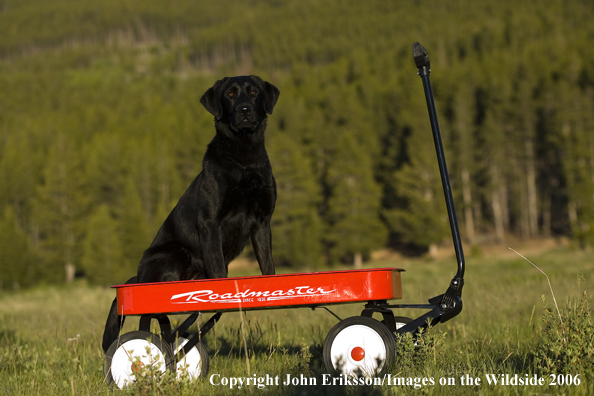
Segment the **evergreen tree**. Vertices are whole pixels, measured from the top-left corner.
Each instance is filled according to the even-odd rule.
[[[509,114],[511,98],[513,89],[512,82],[509,77],[509,57],[502,53],[500,59],[492,65],[491,73],[487,75],[481,83],[482,93],[487,98],[484,107],[485,115],[483,123],[477,129],[477,139],[480,143],[477,149],[478,158],[482,158],[487,180],[483,195],[484,202],[488,202],[490,209],[487,216],[492,219],[496,240],[501,243],[505,241],[507,232],[512,231],[512,221],[513,203],[516,199],[512,197],[514,181],[517,173],[516,159],[512,156],[514,143],[512,134],[514,133],[513,117]]]
[[[0,156],[0,208],[11,207],[17,220],[23,228],[28,224],[31,218],[32,196],[33,198],[36,183],[34,169],[31,159],[26,153],[29,151],[29,145],[25,138],[17,136],[13,136],[8,139]]]
[[[122,265],[124,276],[132,277],[136,274],[137,268],[143,253],[149,246],[154,235],[151,235],[146,215],[143,211],[140,199],[133,179],[128,177],[121,200],[116,209],[117,217],[117,234],[121,243]],[[122,279],[117,282],[123,282],[129,278]]]
[[[434,253],[438,247],[448,235],[448,220],[446,211],[438,166],[435,157],[435,151],[431,137],[431,131],[424,130],[420,132],[415,130],[410,137],[408,143],[410,147],[416,147],[410,153],[410,162],[406,164],[396,172],[395,177],[399,195],[405,204],[401,207],[385,211],[385,216],[389,225],[393,231],[397,233],[403,242],[421,246],[430,249],[430,253]]]
[[[561,125],[563,136],[563,168],[567,183],[569,201],[568,205],[569,217],[572,235],[582,247],[594,244],[594,138],[591,133],[594,123],[592,100],[591,96],[584,95],[574,88],[569,87],[564,82],[561,100],[566,102],[566,111],[561,118]]]
[[[94,207],[103,204],[114,207],[118,202],[124,190],[125,164],[123,159],[125,158],[123,144],[124,139],[120,136],[114,136],[104,133],[95,135],[88,145],[85,149],[87,153],[85,160],[84,173],[85,180],[89,180],[88,187],[89,196]]]
[[[277,201],[272,219],[273,253],[276,261],[290,264],[293,268],[317,268],[321,262],[322,254],[321,248],[322,226],[318,213],[318,207],[321,197],[319,188],[315,181],[310,160],[303,153],[298,144],[285,134],[281,133],[273,133],[273,138],[268,140],[268,149],[277,185]]]
[[[74,279],[76,267],[79,263],[81,252],[81,244],[84,234],[84,222],[89,202],[84,182],[80,156],[76,151],[73,140],[66,137],[65,132],[59,132],[56,136],[55,141],[49,152],[46,166],[43,171],[43,184],[38,186],[35,203],[36,221],[39,232],[42,257],[48,279],[54,281],[65,280],[69,282]]]
[[[18,220],[9,206],[4,211],[3,215],[0,219],[0,289],[17,289],[23,286],[31,286],[35,281],[39,279],[39,274],[36,270],[36,257],[32,246],[28,237],[18,225]]]
[[[128,274],[122,262],[122,242],[117,232],[117,222],[110,216],[109,209],[106,205],[100,205],[89,219],[88,225],[81,262],[86,278],[92,283],[97,285],[108,286],[115,283],[122,283],[135,274]]]
[[[348,134],[343,134],[337,137],[337,144],[334,158],[328,169],[327,180],[331,193],[328,203],[327,219],[329,228],[326,237],[331,246],[330,251],[333,261],[349,258],[353,261],[356,267],[361,267],[363,258],[369,255],[372,250],[385,246],[387,235],[387,229],[379,218],[382,190],[373,178],[372,161],[368,153],[361,150],[354,137]]]
[[[476,184],[472,180],[480,169],[475,166],[474,156],[477,148],[474,139],[475,134],[476,110],[477,105],[475,101],[476,89],[473,84],[465,83],[470,77],[466,74],[466,79],[459,81],[459,85],[453,96],[453,104],[454,119],[451,124],[449,134],[457,141],[452,143],[450,153],[456,152],[457,156],[448,156],[452,159],[450,171],[454,176],[453,180],[458,180],[458,189],[462,198],[460,207],[464,226],[463,227],[465,237],[472,245],[476,240],[476,223],[473,211],[475,206],[477,193],[475,189]]]

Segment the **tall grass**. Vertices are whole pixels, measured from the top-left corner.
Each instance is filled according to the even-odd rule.
[[[518,256],[468,258],[462,312],[459,316],[430,330],[420,339],[405,337],[398,340],[399,350],[396,362],[389,370],[391,376],[411,381],[410,385],[358,386],[321,386],[325,371],[322,358],[323,341],[336,319],[323,310],[294,309],[245,312],[243,322],[239,313],[226,313],[204,340],[210,359],[209,375],[218,374],[222,377],[246,377],[249,370],[251,376],[278,376],[282,380],[287,374],[317,379],[317,386],[267,386],[267,394],[468,394],[593,394],[594,360],[593,329],[590,292],[594,275],[594,261],[589,252],[557,249],[529,258],[548,274],[558,299],[562,321],[549,302],[549,288],[542,275]],[[13,293],[0,293],[0,395],[86,395],[109,394],[103,376],[103,354],[100,343],[104,322],[113,294],[113,290],[90,287],[82,283],[62,288],[41,288]],[[371,266],[397,266],[407,269],[403,274],[404,303],[418,303],[444,292],[455,271],[455,260],[405,260],[398,262],[375,262]],[[254,386],[238,388],[211,385],[208,380],[192,383],[165,378],[161,383],[144,382],[126,391],[115,390],[113,394],[185,395],[208,394],[258,394],[262,391]],[[549,383],[549,374],[579,375],[580,385],[540,386],[488,385],[485,374],[545,377]],[[361,314],[362,304],[336,306],[332,310],[342,318]],[[479,385],[460,385],[460,376],[482,379]],[[435,384],[415,387],[414,378],[433,378]],[[134,330],[138,320],[133,318],[126,323],[125,331]],[[454,379],[456,385],[439,385],[439,378]],[[408,310],[396,314],[415,317],[422,313]]]

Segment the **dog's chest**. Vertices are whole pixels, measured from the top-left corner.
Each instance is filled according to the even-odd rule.
[[[255,172],[245,172],[229,183],[225,196],[225,203],[223,206],[223,216],[228,215],[244,215],[257,220],[272,214],[276,198],[274,183],[271,172]]]

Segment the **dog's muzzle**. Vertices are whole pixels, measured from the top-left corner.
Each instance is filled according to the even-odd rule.
[[[248,104],[241,104],[236,107],[235,125],[239,128],[251,128],[256,125],[256,121],[254,112],[252,106]]]

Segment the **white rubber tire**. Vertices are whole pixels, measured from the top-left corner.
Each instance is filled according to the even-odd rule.
[[[184,374],[188,375],[189,379],[193,381],[200,378],[206,378],[208,372],[209,358],[203,345],[200,341],[196,346],[191,349],[186,355],[181,357],[176,366],[176,373],[177,378],[181,378]],[[179,337],[174,346],[175,351],[174,354],[181,350],[188,340],[183,337]]]
[[[171,350],[167,344],[156,335],[145,331],[134,331],[125,334],[119,338],[111,345],[106,354],[106,363],[104,367],[104,373],[108,384],[115,384],[119,389],[123,389],[131,385],[135,380],[135,373],[142,367],[152,366],[162,373],[166,372],[168,362],[172,361],[172,355]]]
[[[383,372],[388,365],[394,362],[396,346],[394,336],[385,325],[374,319],[367,317],[360,316],[344,319],[331,329],[324,343],[324,361],[326,368],[331,374],[338,375],[343,374],[351,376],[373,376]]]

